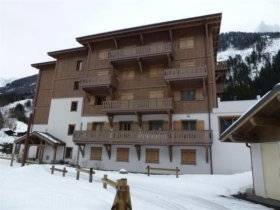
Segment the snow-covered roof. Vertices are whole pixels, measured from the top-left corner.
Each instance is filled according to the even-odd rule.
[[[15,139],[15,137],[7,135],[5,132],[6,129],[1,129],[0,132],[0,145],[3,144],[9,143],[13,143]]]
[[[36,140],[41,140],[51,145],[65,145],[65,143],[61,140],[60,140],[52,135],[48,133],[44,132],[41,132],[35,131],[31,133],[30,134],[30,138],[32,142],[32,143],[36,144],[40,142],[37,142],[35,143]],[[18,144],[22,144],[26,138],[26,135],[23,136],[14,141],[14,143]]]

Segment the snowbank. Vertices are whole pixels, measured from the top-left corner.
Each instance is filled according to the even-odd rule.
[[[103,210],[110,209],[114,199],[115,194],[115,190],[109,186],[107,190],[102,188],[101,178],[107,173],[109,178],[115,180],[124,177],[128,179],[132,198],[132,205],[134,210],[186,210],[190,209],[201,210],[234,209],[239,210],[268,209],[264,207],[234,198],[229,195],[239,192],[252,185],[251,172],[241,174],[231,175],[183,175],[178,178],[173,175],[153,175],[149,177],[143,174],[119,174],[118,172],[104,171],[96,171],[93,183],[88,183],[88,176],[82,173],[78,182],[75,178],[75,170],[72,168],[67,168],[68,172],[65,178],[62,177],[61,173],[50,174],[50,165],[32,165],[24,167],[17,166],[12,168],[8,166],[10,161],[0,160],[0,209],[11,210],[19,209],[22,210],[50,210],[54,209],[65,210]],[[60,168],[64,167],[57,165]]]

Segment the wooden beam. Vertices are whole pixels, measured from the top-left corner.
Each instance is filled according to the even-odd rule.
[[[138,161],[140,161],[141,157],[141,145],[135,145],[135,147],[137,155]]]
[[[169,157],[171,163],[173,159],[173,147],[174,146],[170,145],[168,147],[169,153]]]
[[[111,152],[112,148],[111,144],[106,144],[104,145],[109,159],[111,159]]]
[[[250,123],[254,126],[267,127],[280,127],[280,123],[279,119],[271,117],[254,117],[250,119]]]
[[[83,158],[85,154],[85,145],[78,145],[78,148],[82,155]]]
[[[136,113],[138,125],[140,130],[142,130],[142,114],[140,113]]]
[[[171,29],[169,31],[169,37],[171,42],[173,43],[173,33]]]
[[[142,74],[143,70],[143,66],[140,58],[137,59],[139,68]]]
[[[54,164],[56,160],[57,148],[57,147],[56,144],[53,148],[54,152],[53,157],[53,162]]]
[[[119,47],[117,41],[117,40],[114,36],[113,39],[116,49],[120,48]]]
[[[205,153],[206,163],[210,162],[209,161],[209,146],[206,146],[205,149]]]
[[[94,43],[89,42],[88,45],[88,47],[92,53],[94,50],[93,45],[92,44]]]
[[[140,41],[141,45],[144,45],[144,41],[143,34],[141,33],[139,34],[140,38]]]

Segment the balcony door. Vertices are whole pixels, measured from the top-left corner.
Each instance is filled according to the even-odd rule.
[[[157,121],[149,121],[149,130],[162,131],[163,129],[163,121],[159,121],[161,120]]]

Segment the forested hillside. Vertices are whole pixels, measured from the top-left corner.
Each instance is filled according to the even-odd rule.
[[[229,67],[229,72],[227,73],[226,86],[224,93],[221,96],[223,100],[236,100],[251,99],[256,97],[256,95],[263,95],[273,87],[276,83],[280,82],[280,33],[253,33],[232,32],[220,34],[218,61],[226,60]]]

